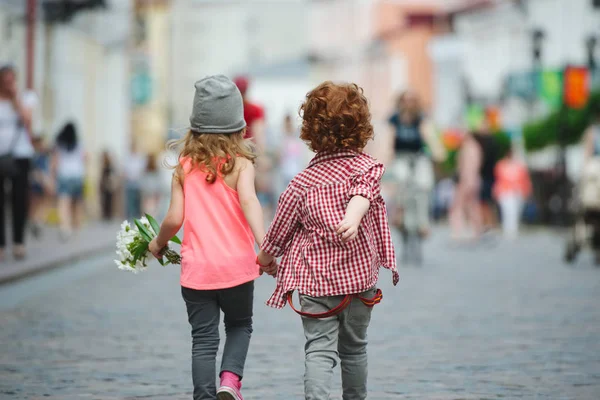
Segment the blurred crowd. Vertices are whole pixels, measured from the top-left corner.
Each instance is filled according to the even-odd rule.
[[[148,213],[160,219],[166,212],[173,168],[177,162],[177,154],[166,149],[159,153],[144,153],[138,143],[133,142],[121,161],[108,151],[103,151],[100,157],[90,157],[75,124],[69,121],[51,140],[32,134],[30,113],[37,105],[36,94],[26,91],[20,92],[16,85],[16,72],[11,65],[0,67],[0,150],[0,169],[3,213],[0,217],[0,256],[5,257],[7,216],[11,216],[14,259],[24,258],[26,229],[35,238],[41,237],[48,225],[58,225],[61,240],[66,241],[81,227],[87,208],[85,202],[93,192],[103,221],[111,221],[116,218],[132,219]],[[422,240],[429,235],[432,222],[449,221],[452,238],[459,241],[477,241],[489,233],[500,229],[508,239],[517,237],[524,210],[532,194],[532,185],[523,151],[517,147],[503,148],[495,138],[489,120],[482,117],[468,132],[461,135],[455,148],[455,165],[450,171],[439,168],[450,156],[448,148],[421,106],[420,100],[415,93],[407,91],[392,105],[388,125],[391,130],[389,148],[393,149],[393,158],[384,161],[387,167],[386,181],[383,190],[392,224],[403,234],[415,232]],[[288,110],[279,126],[267,126],[265,109],[247,97],[250,81],[244,77],[237,77],[235,82],[243,96],[248,139],[254,141],[258,151],[256,188],[267,219],[272,218],[278,197],[295,175],[307,166],[311,157],[310,151],[300,138],[297,110]],[[599,118],[586,135],[586,153],[591,160],[600,152]],[[99,185],[93,191],[89,186],[89,173],[93,160],[99,160]]]

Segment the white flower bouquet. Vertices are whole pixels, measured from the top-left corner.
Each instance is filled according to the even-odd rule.
[[[118,258],[115,262],[119,269],[135,273],[143,271],[147,268],[149,254],[148,245],[158,233],[160,229],[159,225],[155,219],[147,214],[143,218],[134,220],[132,227],[128,221],[123,222],[120,230],[117,235],[117,249],[116,253]],[[164,258],[158,260],[161,265],[176,264],[181,264],[181,256],[167,246],[161,253]],[[170,241],[177,244],[181,244],[181,240],[175,235]]]

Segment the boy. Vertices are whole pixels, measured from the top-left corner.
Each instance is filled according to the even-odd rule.
[[[374,136],[367,101],[360,88],[353,84],[338,85],[331,82],[325,82],[308,94],[301,108],[303,123],[300,136],[316,154],[307,169],[294,178],[280,199],[276,216],[262,245],[257,261],[264,271],[278,278],[276,290],[266,304],[281,309],[287,300],[291,303],[291,293],[297,289],[300,294],[301,314],[306,338],[305,355],[305,399],[318,400],[329,398],[331,376],[339,356],[342,372],[343,399],[366,399],[367,364],[366,337],[372,306],[380,301],[381,293],[376,287],[380,265],[392,271],[394,286],[399,280],[384,202],[380,193],[380,183],[384,170],[383,165],[361,151]],[[280,266],[275,265],[274,258],[283,256]]]

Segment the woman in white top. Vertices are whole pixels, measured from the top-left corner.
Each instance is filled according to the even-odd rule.
[[[72,233],[74,229],[79,227],[81,221],[83,210],[83,191],[85,172],[85,154],[79,142],[75,127],[73,123],[67,123],[57,137],[53,160],[54,171],[57,181],[58,207],[62,239],[67,239]]]
[[[17,88],[16,73],[13,67],[9,65],[0,67],[0,155],[6,158],[12,157],[11,168],[0,170],[0,262],[4,257],[4,251],[6,244],[5,220],[8,206],[6,188],[11,187],[11,194],[10,203],[12,219],[12,228],[13,254],[15,259],[19,260],[25,257],[25,228],[27,220],[29,199],[29,170],[34,151],[31,141],[32,112],[37,101],[34,92],[19,93]],[[11,182],[10,186],[6,185],[7,181]]]

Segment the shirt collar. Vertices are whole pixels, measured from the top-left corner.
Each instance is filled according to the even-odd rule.
[[[340,151],[336,152],[318,152],[310,162],[308,166],[310,168],[314,166],[336,160],[341,159],[353,158],[354,157],[359,156],[363,153],[351,151]]]

